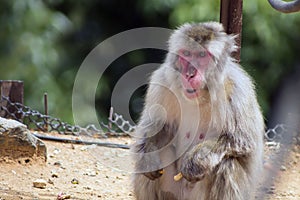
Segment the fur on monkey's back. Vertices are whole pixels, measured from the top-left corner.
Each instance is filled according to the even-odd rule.
[[[185,24],[173,33],[170,39],[170,51],[176,50],[182,38],[177,36],[183,33],[195,37],[200,37],[199,42],[211,51],[214,47],[214,55],[216,59],[216,70],[211,74],[222,72],[217,77],[213,76],[206,77],[208,90],[201,93],[201,97],[197,99],[197,103],[185,98],[182,92],[182,86],[178,80],[180,75],[174,68],[174,55],[169,53],[164,64],[157,70],[152,75],[146,97],[146,101],[144,113],[148,106],[155,104],[161,105],[166,111],[166,119],[161,119],[167,123],[178,123],[181,119],[181,109],[188,110],[191,112],[191,118],[186,121],[200,121],[201,129],[206,130],[211,126],[220,133],[225,132],[234,133],[237,140],[246,136],[238,134],[249,134],[249,141],[254,143],[254,147],[249,154],[245,155],[241,162],[236,164],[241,166],[236,170],[240,170],[240,180],[234,183],[239,190],[241,199],[248,199],[252,197],[255,182],[260,178],[259,174],[262,167],[263,141],[264,124],[260,109],[257,102],[254,85],[252,80],[248,75],[229,55],[236,49],[234,41],[234,36],[225,34],[222,27],[219,23],[210,22],[201,24]],[[151,180],[141,174],[134,174],[134,187],[137,198],[142,200],[151,199],[212,199],[223,195],[223,199],[230,198],[232,194],[227,194],[222,188],[224,185],[229,184],[227,180],[220,181],[219,188],[208,188],[213,187],[210,178],[205,178],[195,184],[191,184],[185,180],[178,182],[171,182],[172,176],[178,173],[180,166],[180,159],[174,162],[175,166],[167,167],[164,175],[168,177],[169,181],[165,183],[162,177],[155,180]],[[160,112],[154,114],[153,119],[159,121],[162,116]],[[193,116],[192,112],[197,110],[201,111],[197,118]],[[137,129],[141,137],[144,134],[142,129]],[[220,167],[219,170],[233,170]],[[141,123],[145,123],[142,116]],[[177,134],[186,134],[179,131]],[[185,129],[189,128],[187,123]],[[217,169],[216,177],[219,173]]]

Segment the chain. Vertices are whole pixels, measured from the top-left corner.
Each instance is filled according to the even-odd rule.
[[[98,137],[117,136],[127,135],[135,129],[135,126],[132,125],[121,116],[116,113],[112,113],[112,116],[109,117],[109,124],[106,124],[103,122],[100,123],[101,129],[98,129],[94,124],[90,124],[85,127],[83,127],[76,125],[71,125],[57,118],[47,115],[45,115],[24,105],[20,103],[15,103],[11,101],[8,97],[3,96],[0,100],[0,112],[1,116],[5,116],[16,120],[21,121],[29,127],[45,132],[56,131],[61,134],[68,134],[77,135],[83,134],[91,136],[95,136],[97,134]]]
[[[269,141],[281,140],[284,133],[287,132],[288,128],[287,127],[285,124],[278,124],[273,128],[268,129],[265,133],[265,138],[268,142]]]
[[[66,134],[79,135],[83,134],[91,136],[97,135],[97,137],[118,136],[127,135],[135,130],[135,126],[130,124],[130,122],[124,119],[123,116],[116,113],[113,113],[113,109],[111,107],[110,114],[108,120],[108,124],[103,123],[105,122],[100,122],[101,129],[98,129],[94,124],[90,124],[85,127],[83,127],[76,125],[71,125],[56,118],[50,116],[42,114],[38,111],[34,110],[29,107],[19,103],[12,103],[8,97],[2,96],[2,99],[0,99],[0,113],[3,117],[3,112],[5,113],[4,115],[19,121],[22,119],[27,126],[32,127],[41,131],[46,132],[56,131],[61,134]],[[267,141],[272,141],[281,140],[284,133],[288,131],[287,125],[283,124],[278,124],[273,128],[271,128],[266,131],[264,136]]]

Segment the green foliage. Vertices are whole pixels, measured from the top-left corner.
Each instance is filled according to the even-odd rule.
[[[125,30],[138,27],[151,26],[174,28],[185,22],[219,20],[220,1],[190,0],[183,1],[179,0],[129,0],[125,1],[109,0],[98,1],[94,0],[14,0],[1,0],[0,5],[0,22],[1,26],[0,37],[1,44],[0,55],[0,79],[16,79],[25,81],[25,103],[38,110],[43,110],[43,95],[46,91],[49,96],[49,106],[50,114],[72,123],[71,97],[74,78],[81,63],[89,52],[102,41],[111,36]],[[254,78],[257,84],[259,99],[265,113],[269,112],[271,95],[275,93],[283,80],[293,69],[299,60],[300,20],[299,13],[291,14],[282,14],[271,8],[267,1],[253,0],[244,2],[241,63]],[[150,54],[141,50],[135,53],[126,55],[114,62],[102,81],[98,86],[98,91],[96,95],[97,107],[101,116],[106,116],[110,106],[109,95],[115,83],[120,76],[132,67],[149,62],[161,62],[163,55],[157,56],[157,52]]]
[[[300,40],[299,36],[300,32],[300,22],[299,13],[289,14],[280,13],[271,8],[267,1],[244,1],[243,35],[242,54],[242,63],[248,72],[253,76],[257,83],[259,99],[265,113],[269,112],[270,106],[270,98],[272,94],[276,93],[282,82],[287,75],[291,73],[297,62],[299,62],[298,52],[300,51]]]
[[[25,103],[32,105],[35,109],[42,110],[43,106],[43,96],[44,92],[48,92],[49,98],[49,108],[51,112],[63,117],[69,117],[71,113],[70,103],[64,100],[66,94],[71,94],[71,91],[65,91],[64,85],[60,83],[60,78],[56,73],[60,71],[64,72],[63,67],[59,62],[60,57],[63,53],[60,46],[57,42],[60,36],[71,28],[71,23],[68,18],[59,12],[53,11],[46,7],[42,1],[31,0],[25,1],[1,1],[1,10],[0,21],[2,28],[0,35],[0,39],[2,46],[0,53],[1,66],[0,67],[0,79],[8,79],[23,80],[25,85]]]

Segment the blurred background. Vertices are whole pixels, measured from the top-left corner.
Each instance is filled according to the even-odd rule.
[[[126,30],[141,27],[153,26],[173,29],[185,22],[198,22],[212,20],[219,21],[220,1],[194,0],[129,0],[123,1],[110,0],[0,0],[0,44],[0,80],[23,80],[25,87],[25,104],[36,110],[43,111],[43,93],[48,92],[49,114],[73,124],[72,113],[72,88],[77,71],[87,54],[100,43],[109,37]],[[267,123],[281,123],[276,117],[274,108],[279,106],[281,97],[288,86],[293,84],[290,94],[297,94],[292,97],[297,102],[299,101],[300,85],[300,13],[288,14],[283,14],[276,11],[268,4],[267,0],[244,1],[243,12],[243,21],[241,63],[249,74],[255,79],[260,104],[263,110]],[[115,84],[122,75],[135,66],[152,62],[162,63],[166,52],[158,50],[149,49],[130,52],[120,57],[112,63],[99,83],[96,98],[96,107],[100,120],[106,121],[110,107],[110,97]],[[144,88],[140,88],[132,97],[130,107],[133,119],[137,119],[142,107]]]

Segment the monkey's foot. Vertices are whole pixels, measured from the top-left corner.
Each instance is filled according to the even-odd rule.
[[[164,172],[162,168],[161,170],[159,170],[151,172],[143,173],[145,176],[151,180],[154,180],[158,178],[163,175],[163,171]]]

